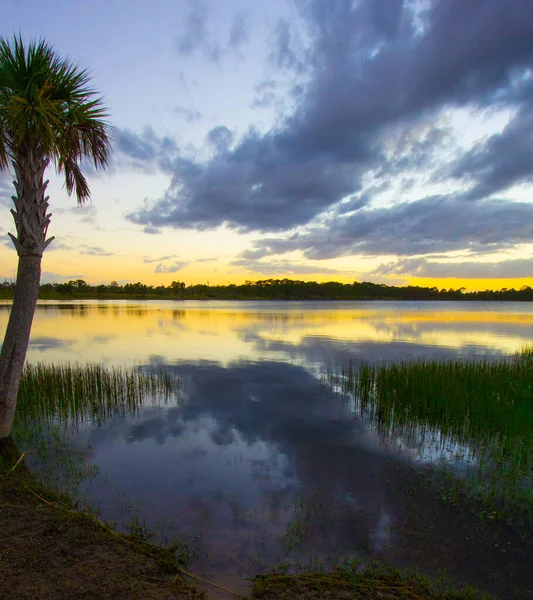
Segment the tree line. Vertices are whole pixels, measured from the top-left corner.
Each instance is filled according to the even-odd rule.
[[[529,286],[524,286],[518,290],[513,288],[468,292],[463,288],[458,289],[414,286],[390,286],[378,283],[356,281],[352,283],[303,281],[288,279],[269,279],[253,281],[247,281],[243,284],[214,285],[204,284],[187,285],[180,281],[173,281],[170,285],[151,286],[140,282],[120,284],[113,280],[110,284],[91,285],[81,279],[60,283],[47,283],[40,286],[39,297],[44,299],[119,298],[154,299],[160,298],[179,299],[227,299],[294,300],[466,300],[497,301],[533,301],[533,289]],[[14,284],[6,281],[1,286],[2,296],[8,298],[12,296]]]

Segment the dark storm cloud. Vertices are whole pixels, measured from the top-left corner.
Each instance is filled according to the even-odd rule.
[[[315,227],[285,238],[269,238],[258,241],[252,250],[244,254],[243,258],[255,258],[301,250],[308,259],[324,259],[353,254],[392,255],[406,256],[416,254],[430,254],[437,250],[441,252],[465,249],[475,252],[497,251],[517,244],[530,242],[533,238],[533,204],[525,202],[510,202],[502,200],[489,200],[473,202],[466,198],[451,196],[435,196],[418,201],[398,203],[389,208],[362,209],[352,214],[331,220],[326,227]]]
[[[280,146],[280,139],[275,135],[263,136],[252,130],[234,151],[216,154],[206,167],[190,159],[178,158],[173,162],[174,172],[173,183],[161,200],[154,204],[148,204],[128,217],[133,221],[142,225],[206,228],[216,227],[225,222],[244,230],[276,231],[307,222],[329,205],[350,193],[359,186],[357,169],[349,163],[335,165],[310,156],[294,162],[291,151]]]
[[[216,151],[221,152],[228,152],[233,141],[233,134],[227,127],[223,126],[216,126],[209,131],[207,135],[207,141]]]
[[[533,157],[533,109],[521,113],[511,120],[501,133],[493,135],[487,140],[477,144],[457,161],[452,167],[452,176],[476,183],[469,193],[472,199],[482,198],[504,190],[514,185],[533,182],[532,155]]]
[[[274,66],[280,69],[286,69],[298,72],[303,72],[305,68],[302,55],[302,43],[296,35],[288,22],[284,19],[279,19],[274,29],[272,37],[274,42],[272,50],[268,58]]]
[[[379,183],[372,189],[365,189],[365,193],[374,195],[390,184],[392,178],[402,176],[408,178],[415,172],[419,180],[423,174],[427,179],[431,178],[436,179],[435,171],[439,172],[442,151],[459,153],[459,149],[453,133],[452,129],[441,124],[436,125],[429,119],[413,125],[412,123],[398,128],[387,137],[387,160],[382,161],[374,173],[374,177]]]
[[[466,261],[458,263],[443,263],[421,257],[404,259],[380,265],[372,274],[381,275],[408,275],[420,277],[478,279],[490,278],[494,279],[517,278],[533,278],[533,258],[521,259],[513,259],[490,263],[484,262]]]
[[[150,127],[145,127],[139,134],[126,129],[115,128],[113,132],[113,137],[115,149],[114,162],[117,166],[122,167],[137,168],[141,170],[150,171],[156,166],[164,170],[168,165],[168,160],[179,152],[176,142],[168,136],[160,136]]]
[[[388,209],[359,210],[373,201],[372,193],[365,195],[365,175],[380,179],[405,176],[401,189],[407,190],[414,185],[413,169],[438,178],[443,170],[435,156],[452,142],[449,131],[439,123],[440,114],[447,108],[462,107],[472,110],[494,106],[520,109],[500,138],[492,138],[478,153],[458,157],[446,175],[455,186],[464,179],[472,188],[471,198],[478,201],[517,182],[528,181],[533,171],[533,161],[526,162],[531,142],[523,139],[512,152],[523,153],[514,165],[503,154],[531,118],[533,102],[531,78],[527,71],[533,60],[533,13],[530,0],[434,0],[416,20],[412,3],[388,0],[337,1],[296,0],[305,25],[298,30],[289,22],[279,21],[273,34],[276,41],[273,57],[278,66],[304,77],[304,90],[294,96],[295,110],[266,134],[251,130],[241,140],[203,162],[181,157],[167,164],[172,171],[172,182],[164,197],[128,216],[133,222],[152,227],[190,227],[206,229],[226,224],[240,231],[283,231],[308,224],[321,215],[327,229],[312,229],[286,241],[265,241],[261,247],[277,252],[284,247],[304,250],[307,258],[324,258],[356,252],[409,254],[441,249],[500,247],[531,239],[531,230],[522,219],[531,217],[529,207],[518,203],[508,206],[498,201],[470,208],[463,197],[430,198],[409,204],[401,202]],[[324,216],[335,204],[350,197],[354,207],[337,210],[335,219]],[[202,37],[203,20],[197,26]]]

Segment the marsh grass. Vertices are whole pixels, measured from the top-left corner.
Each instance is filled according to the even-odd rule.
[[[469,362],[428,360],[374,365],[364,363],[358,366],[351,364],[344,367],[336,374],[330,370],[328,381],[353,399],[355,412],[369,420],[386,443],[401,438],[409,449],[428,461],[445,463],[465,475],[462,479],[469,491],[495,504],[498,509],[533,509],[533,346],[528,346],[513,356],[494,362],[483,360]]]
[[[98,475],[98,468],[86,461],[91,449],[82,447],[74,441],[80,425],[98,426],[111,423],[116,417],[135,416],[144,405],[165,404],[179,392],[179,380],[163,367],[154,369],[115,367],[107,368],[98,364],[53,364],[37,363],[26,365],[19,389],[17,412],[13,436],[19,447],[29,451],[28,462],[43,481],[52,489],[65,492],[86,510],[99,513],[99,506],[88,501],[84,494],[85,487]]]
[[[26,365],[19,389],[17,412],[17,418],[23,421],[44,424],[57,423],[74,427],[81,423],[88,422],[98,424],[107,419],[126,414],[135,415],[144,404],[147,398],[168,401],[179,389],[179,381],[163,368],[148,371],[137,367],[129,368],[115,367],[107,368],[98,364],[64,364],[60,365],[38,363]]]

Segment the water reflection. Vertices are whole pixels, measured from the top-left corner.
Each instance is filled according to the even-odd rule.
[[[320,379],[328,364],[356,360],[382,361],[426,357],[499,357],[533,340],[533,310],[524,304],[376,303],[229,303],[215,302],[89,303],[39,304],[28,358],[60,363],[69,360],[169,368],[183,382],[183,392],[167,406],[146,403],[134,413],[110,414],[99,425],[84,423],[73,434],[73,443],[85,450],[87,460],[99,465],[102,475],[89,484],[88,493],[100,501],[103,518],[121,521],[124,501],[138,506],[149,527],[161,527],[167,539],[190,532],[199,537],[196,570],[234,588],[239,576],[248,576],[282,560],[324,560],[346,555],[385,556],[397,564],[412,564],[435,571],[450,567],[458,578],[496,592],[499,597],[513,597],[516,588],[527,587],[533,554],[516,531],[492,523],[474,524],[472,514],[442,499],[427,482],[425,465],[412,469],[412,452],[404,445],[392,444],[361,414],[356,418],[350,398],[331,394]],[[508,541],[505,554],[494,540]],[[2,306],[0,320],[7,320],[6,305]],[[473,531],[481,532],[467,541],[464,536]]]
[[[56,340],[57,348],[48,348],[44,356],[47,361],[62,362],[66,360],[95,361],[120,365],[142,363],[151,355],[160,355],[168,362],[201,358],[229,362],[246,358],[295,361],[303,366],[308,362],[362,357],[371,360],[417,357],[425,355],[444,356],[500,355],[512,352],[533,338],[533,310],[526,303],[344,302],[246,302],[111,302],[82,301],[78,302],[40,302],[35,317],[28,360],[43,360],[44,341]],[[3,301],[0,305],[0,329],[7,324],[9,304]]]
[[[505,529],[507,555],[493,543],[503,533],[484,523],[482,535],[467,544],[464,533],[480,525],[472,515],[451,505],[425,484],[424,469],[412,470],[408,459],[411,453],[388,443],[362,418],[354,418],[351,404],[343,397],[329,395],[322,384],[302,367],[278,362],[238,362],[225,366],[211,362],[187,363],[172,367],[185,384],[186,394],[176,406],[143,408],[138,419],[126,418],[109,426],[86,429],[78,441],[91,441],[91,458],[127,496],[139,502],[150,526],[155,528],[163,515],[179,532],[196,532],[201,538],[195,570],[235,587],[239,576],[247,576],[285,560],[326,560],[348,555],[385,556],[397,563],[417,564],[419,568],[451,569],[458,578],[492,590],[502,598],[527,582],[533,559],[515,531]],[[109,490],[100,478],[88,489],[96,498],[109,496]],[[105,518],[118,519],[115,508],[106,507],[102,513]],[[514,573],[505,567],[512,556]]]

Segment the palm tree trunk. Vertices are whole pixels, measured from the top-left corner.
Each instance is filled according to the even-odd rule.
[[[41,270],[41,255],[20,255],[19,260],[13,303],[0,356],[0,439],[9,436],[12,430],[19,385],[23,369],[30,336],[32,322],[38,296]]]
[[[31,327],[39,291],[42,253],[53,238],[45,239],[51,215],[47,213],[49,198],[44,196],[48,181],[43,182],[43,175],[48,163],[41,150],[29,147],[20,152],[13,164],[16,176],[14,183],[17,195],[12,197],[16,208],[11,211],[16,225],[17,237],[9,234],[19,255],[19,259],[13,304],[0,356],[0,439],[9,436],[12,430],[18,391],[31,331]]]

